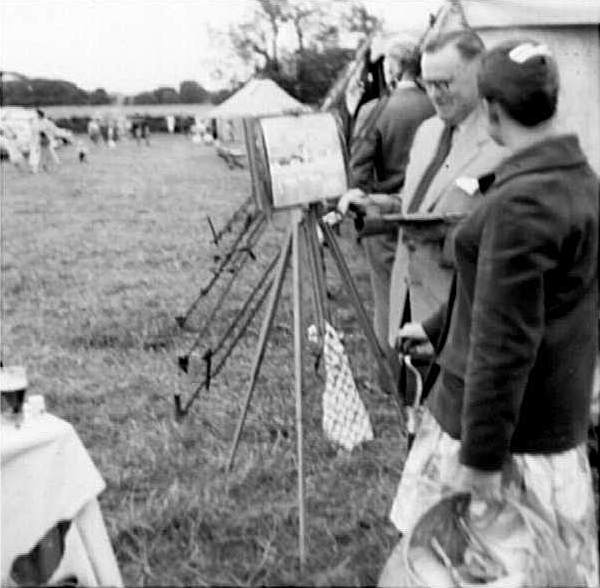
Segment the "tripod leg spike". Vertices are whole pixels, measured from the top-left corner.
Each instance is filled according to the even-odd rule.
[[[179,393],[175,393],[173,399],[174,397],[174,402],[175,418],[177,422],[181,422],[186,413],[182,408],[181,401],[181,397]]]
[[[185,355],[183,356],[179,356],[178,359],[178,364],[180,369],[187,374],[189,369],[189,359],[190,359],[189,355]]]

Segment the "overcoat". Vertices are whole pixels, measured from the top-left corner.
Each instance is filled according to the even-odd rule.
[[[512,155],[498,168],[484,193],[482,204],[457,228],[454,255],[458,279],[448,338],[439,360],[441,365],[440,384],[435,388],[429,400],[431,412],[447,434],[461,441],[461,462],[480,469],[499,469],[510,453],[558,453],[575,447],[586,440],[597,345],[599,184],[574,135],[559,135],[537,143]],[[431,338],[440,328],[443,312],[436,313],[422,324]]]

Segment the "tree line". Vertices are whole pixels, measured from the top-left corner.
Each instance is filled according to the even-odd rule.
[[[90,92],[85,91],[70,81],[39,78],[27,78],[21,75],[19,80],[3,82],[2,87],[2,105],[40,106],[63,105],[108,105],[117,101],[117,96],[109,93],[103,88],[98,88]],[[230,94],[231,90],[221,90],[214,92],[210,92],[197,82],[192,80],[184,80],[179,85],[179,89],[171,87],[162,87],[125,97],[123,103],[144,105],[151,104],[191,103],[217,103]]]

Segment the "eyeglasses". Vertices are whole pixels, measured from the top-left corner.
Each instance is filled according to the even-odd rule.
[[[437,90],[440,92],[446,93],[449,91],[453,81],[451,78],[447,80],[423,80],[423,84],[427,91]]]

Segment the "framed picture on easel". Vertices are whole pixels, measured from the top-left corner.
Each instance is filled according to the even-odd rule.
[[[246,124],[247,144],[254,191],[261,208],[271,208],[267,212],[295,207],[339,197],[347,190],[347,163],[343,139],[334,115],[326,112],[263,118]]]

